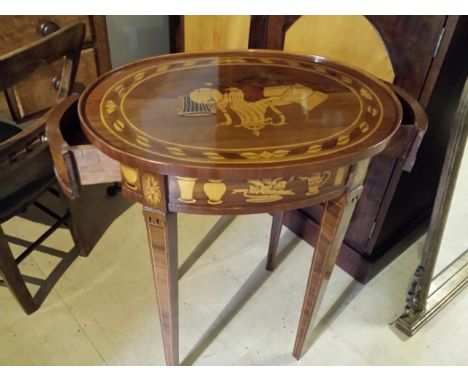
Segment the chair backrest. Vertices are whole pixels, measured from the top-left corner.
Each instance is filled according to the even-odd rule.
[[[37,70],[60,59],[64,59],[62,74],[56,102],[63,101],[71,92],[79,62],[80,55],[85,29],[85,23],[76,23],[51,34],[44,38],[25,47],[18,49],[0,57],[0,91],[12,91],[12,87],[24,80]],[[42,116],[32,122],[17,134],[7,140],[0,143],[0,172],[11,166],[18,168],[34,158],[34,154],[46,148],[45,138],[45,124],[46,116]]]
[[[183,17],[176,16],[172,16],[172,23],[178,25],[172,25],[178,37],[172,36],[178,40],[173,43],[177,46],[172,50],[177,51],[190,52],[232,49],[247,49],[249,46],[249,34],[251,26],[251,16],[245,15],[188,15]]]
[[[71,92],[71,88],[74,81],[78,66],[85,30],[85,23],[75,23],[57,31],[38,41],[13,51],[0,57],[0,91],[7,91],[17,84],[24,80],[36,71],[60,59],[64,58],[64,63],[57,97],[58,101],[65,99]]]

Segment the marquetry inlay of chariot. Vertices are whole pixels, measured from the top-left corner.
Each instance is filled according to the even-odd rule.
[[[262,89],[262,98],[254,101],[248,101],[243,90],[236,87],[229,88],[223,93],[215,88],[206,87],[194,89],[189,96],[179,97],[178,114],[185,116],[202,116],[214,114],[219,110],[223,115],[225,119],[216,126],[233,126],[232,114],[236,114],[241,123],[233,125],[252,131],[254,135],[259,136],[262,129],[266,126],[281,126],[287,123],[285,114],[280,110],[282,105],[286,105],[294,103],[301,105],[305,110],[310,111],[328,98],[327,94],[312,89],[306,86],[297,83],[293,85],[269,86]],[[275,118],[265,116],[268,109],[275,113]]]

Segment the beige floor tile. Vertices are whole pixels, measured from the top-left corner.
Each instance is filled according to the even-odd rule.
[[[0,365],[105,365],[104,360],[73,315],[63,303],[60,297],[53,290],[48,296],[39,311],[29,316],[25,314],[6,288],[0,288]],[[32,258],[28,258],[20,266],[22,274],[42,280],[46,278]],[[38,285],[27,284],[33,294],[39,290]]]
[[[179,283],[180,315],[180,357],[183,364],[206,365],[348,365],[413,364],[467,364],[468,345],[462,312],[468,308],[468,299],[462,294],[432,322],[414,337],[409,339],[395,329],[392,324],[403,310],[405,295],[421,254],[424,237],[418,241],[366,286],[357,283],[340,268],[335,269],[318,316],[318,324],[312,334],[313,344],[298,363],[291,355],[307,276],[313,252],[313,248],[284,228],[280,243],[280,263],[274,273],[266,272],[265,264],[271,218],[266,214],[226,218],[180,214],[179,219],[179,261],[182,277]],[[89,222],[89,230],[101,223],[108,228],[88,258],[75,259],[59,280],[39,311],[30,317],[24,316],[5,288],[0,289],[0,342],[8,344],[0,354],[0,364],[77,364],[160,365],[164,363],[164,357],[145,229],[140,206],[126,203],[121,196],[108,199],[102,187],[90,189],[91,206]],[[48,275],[62,258],[38,252],[24,265],[39,275]],[[37,234],[45,227],[35,219],[16,218],[4,228],[10,234]],[[44,243],[44,250],[58,254],[70,251],[73,245],[67,229],[63,229]]]

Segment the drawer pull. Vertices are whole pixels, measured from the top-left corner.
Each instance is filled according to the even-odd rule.
[[[52,81],[52,86],[57,90],[58,90],[60,86],[61,78],[61,77],[57,75],[53,77],[51,83]]]
[[[42,35],[43,36],[47,36],[56,31],[59,30],[59,26],[55,23],[51,21],[46,21],[48,22],[43,22],[40,26],[40,31]]]

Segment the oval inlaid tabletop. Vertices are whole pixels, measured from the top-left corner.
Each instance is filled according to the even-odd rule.
[[[273,176],[279,167],[284,174],[286,166],[294,173],[344,164],[369,157],[383,150],[401,122],[401,105],[391,90],[383,83],[360,70],[316,56],[299,55],[277,51],[247,50],[165,55],[142,60],[117,69],[101,77],[84,92],[80,98],[79,113],[84,132],[93,144],[110,156],[126,164],[149,166],[160,173],[182,175],[204,172],[208,177],[219,173],[249,176],[260,171],[263,176]]]

